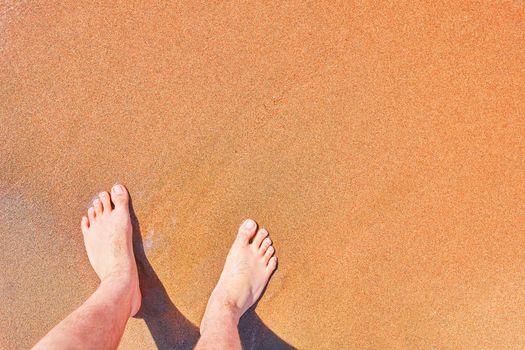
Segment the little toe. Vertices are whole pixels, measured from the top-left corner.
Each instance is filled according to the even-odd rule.
[[[115,205],[115,209],[119,208],[123,208],[128,209],[128,204],[129,196],[127,191],[123,185],[117,184],[115,185],[114,185],[111,191],[111,199]]]
[[[95,217],[95,209],[92,207],[91,206],[88,210],[88,214],[89,222],[92,223],[94,221]]]
[[[237,240],[237,241],[244,245],[247,245],[252,237],[253,237],[256,231],[257,225],[254,220],[248,219],[243,222],[238,231]]]
[[[257,233],[257,234],[253,240],[252,244],[255,249],[259,249],[260,246],[263,240],[268,236],[268,231],[263,228],[261,228]]]
[[[268,237],[264,239],[259,249],[259,253],[261,256],[265,254],[271,245],[272,243],[271,239]]]
[[[275,250],[271,245],[266,251],[266,253],[264,255],[264,260],[267,265],[270,259],[273,255],[275,251]]]
[[[267,265],[266,270],[269,275],[271,275],[276,268],[277,266],[277,258],[278,257],[274,256],[270,258]]]
[[[93,202],[93,207],[95,211],[96,215],[97,216],[101,215],[103,211],[103,207],[101,202],[99,198],[95,198]]]
[[[85,216],[83,216],[81,220],[81,229],[84,234],[88,232],[89,226],[89,221],[87,217]]]
[[[110,212],[112,208],[111,207],[111,202],[110,197],[107,191],[104,191],[99,193],[99,198],[102,204],[103,208],[103,212]]]

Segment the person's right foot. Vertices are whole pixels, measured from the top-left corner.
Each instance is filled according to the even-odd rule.
[[[215,288],[210,297],[201,326],[201,335],[206,328],[208,324],[218,319],[225,313],[237,322],[244,312],[257,301],[268,282],[277,265],[277,257],[273,256],[275,251],[266,229],[259,229],[256,234],[257,225],[252,219],[246,219],[239,229],[237,237],[232,246],[227,257],[223,271]]]

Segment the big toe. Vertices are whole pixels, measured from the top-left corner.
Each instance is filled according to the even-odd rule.
[[[250,239],[254,236],[256,231],[257,225],[252,219],[246,219],[240,227],[238,232],[237,239],[240,243],[246,245],[249,243]]]
[[[129,197],[128,193],[126,189],[123,185],[117,184],[118,185],[114,185],[111,191],[111,199],[115,206],[115,208],[123,207],[124,208],[128,208],[128,203]]]

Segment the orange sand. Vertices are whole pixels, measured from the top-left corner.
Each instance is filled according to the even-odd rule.
[[[237,227],[244,217],[252,217],[270,230],[281,264],[256,312],[244,320],[243,340],[261,347],[313,349],[525,348],[525,167],[525,12],[521,1],[465,5],[443,4],[423,5],[335,2],[238,4],[197,2],[169,5],[135,2],[82,5],[77,1],[46,1],[18,2],[6,0],[0,6],[0,262],[0,349],[28,348],[91,293],[98,283],[85,254],[78,223],[94,194],[120,180],[131,192],[147,257],[142,263],[148,300],[143,319],[131,319],[122,342],[122,349],[165,348],[177,344],[186,349],[194,343],[203,311]]]

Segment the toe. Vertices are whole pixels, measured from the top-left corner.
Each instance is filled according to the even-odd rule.
[[[272,274],[275,269],[276,269],[277,265],[277,257],[275,256],[270,258],[267,265],[266,270],[268,274]]]
[[[86,234],[88,232],[89,226],[89,221],[87,217],[85,216],[83,216],[81,220],[81,229],[84,234]]]
[[[88,217],[91,224],[94,221],[95,217],[95,211],[93,207],[90,207],[88,210]]]
[[[264,238],[265,238],[268,236],[268,232],[263,228],[259,230],[252,243],[253,247],[257,249],[259,249],[260,246]]]
[[[260,255],[264,255],[267,251],[269,247],[270,247],[272,243],[270,238],[266,237],[268,238],[264,239],[259,249],[259,251]]]
[[[107,191],[104,191],[99,193],[99,198],[102,204],[104,213],[105,212],[110,212],[111,210],[111,201],[109,195]]]
[[[256,225],[255,221],[251,220],[252,219],[248,219],[243,222],[244,223],[240,226],[237,237],[237,241],[241,243],[242,244],[247,245],[252,237],[253,237],[256,231],[256,229],[257,225]]]
[[[96,198],[93,202],[93,207],[95,211],[96,215],[97,216],[101,215],[103,211],[102,203],[101,202],[99,198]]]
[[[266,251],[266,253],[264,255],[264,260],[267,265],[270,259],[273,255],[275,251],[275,250],[271,245]]]
[[[129,198],[128,193],[124,186],[119,184],[117,184],[113,186],[111,193],[111,199],[115,205],[115,209],[120,208],[128,208],[128,200]]]

